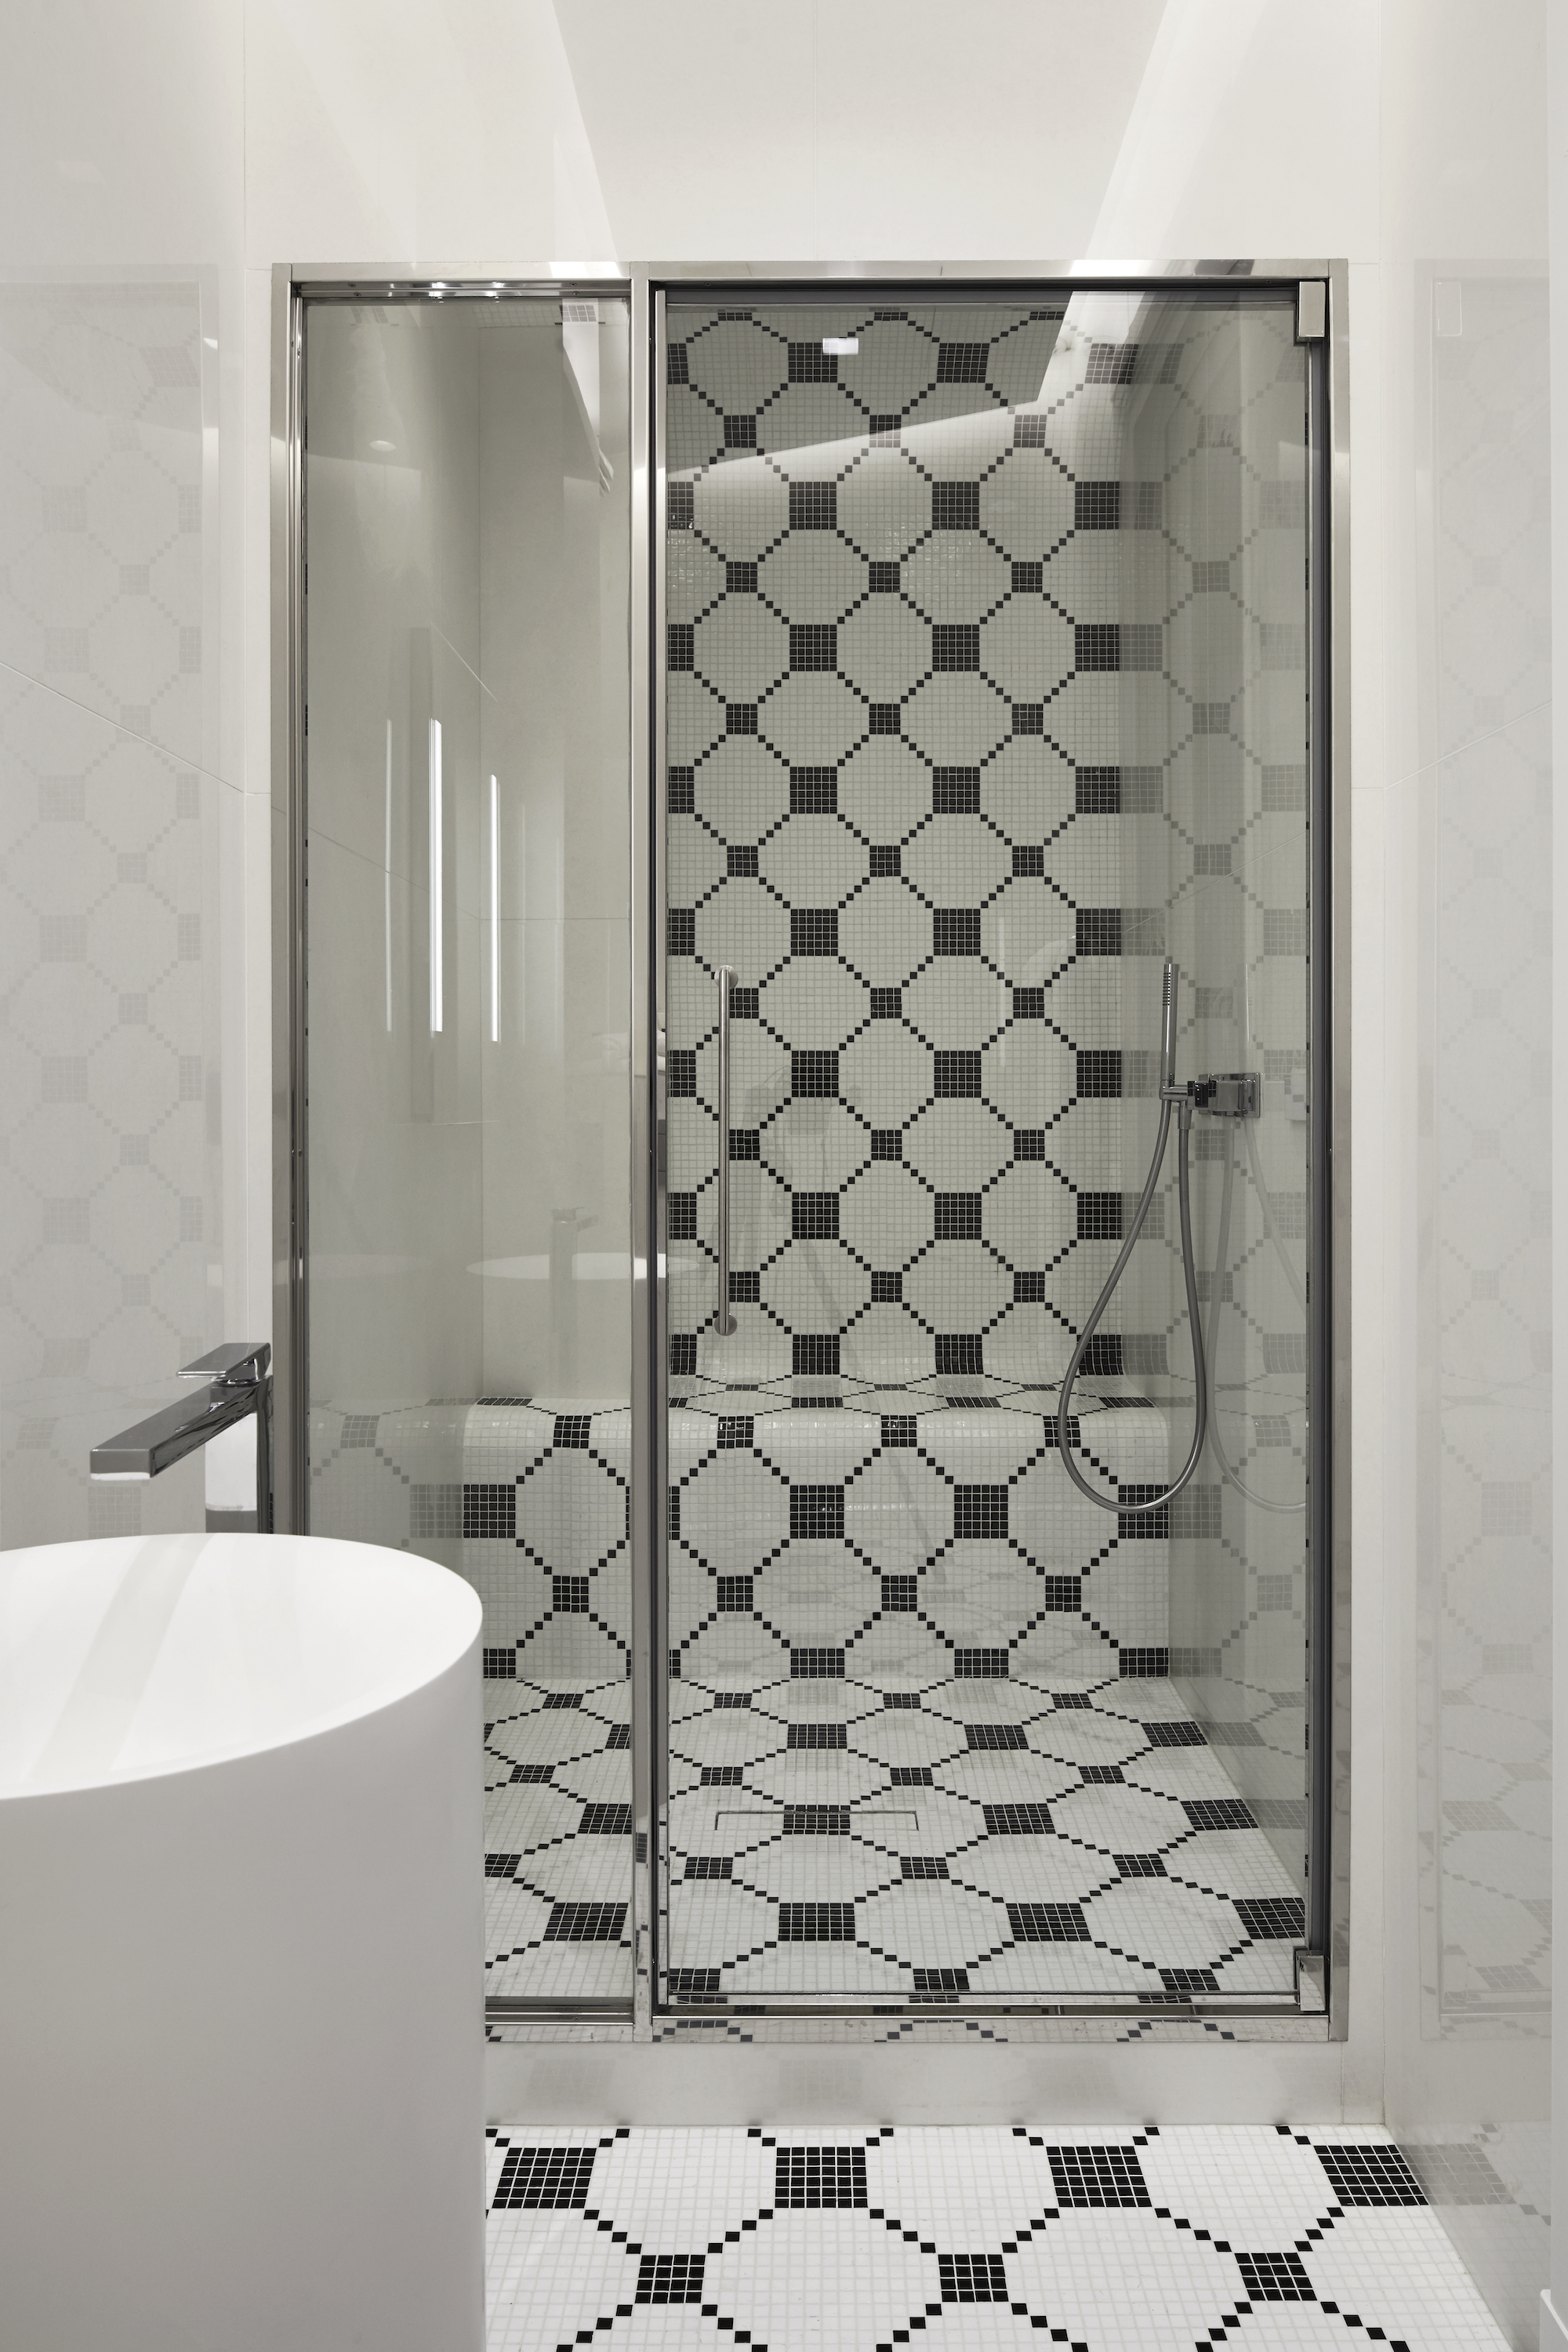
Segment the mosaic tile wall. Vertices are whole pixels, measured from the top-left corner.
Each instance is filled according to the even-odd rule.
[[[1235,1720],[1231,1748],[1298,1871],[1301,1858],[1304,1647],[1306,924],[1305,367],[1288,310],[1089,297],[1032,309],[672,314],[668,361],[669,1171],[671,1396],[724,1419],[811,1402],[897,1417],[910,1397],[1047,1414],[1076,1333],[1114,1256],[1152,1146],[1162,957],[1184,966],[1182,1072],[1257,1067],[1266,1082],[1253,1158],[1232,1131],[1200,1126],[1194,1141],[1198,1259],[1214,1268],[1232,1150],[1226,1267],[1203,1284],[1219,1308],[1220,1426],[1234,1480],[1211,1458],[1165,1543],[1093,1518],[1044,1456],[1011,1522],[1051,1563],[1009,1562],[1013,1578],[1091,1574],[1101,1640],[1164,1645],[1204,1716]],[[1180,1281],[1173,1154],[1150,1226],[1090,1360],[1085,1403],[1139,1401],[1159,1430],[1150,1479],[1185,1452],[1191,1360]],[[717,969],[732,967],[731,1339],[715,1332]],[[918,1511],[841,1562],[845,1607],[868,1570],[893,1574],[959,1534],[950,1524],[921,1551]],[[725,1543],[703,1546],[714,1579],[766,1550],[735,1463]],[[1015,1642],[1032,1610],[1005,1575],[988,1594],[994,1642]],[[680,1616],[685,1538],[672,1546],[671,1609],[678,1640],[701,1621]],[[998,1435],[971,1422],[959,1445],[977,1462]],[[1084,1632],[1077,1609],[1050,1630],[1058,1652]]]
[[[1119,443],[1110,373],[1058,430],[1079,466],[1058,457],[1041,387],[1062,332],[1061,306],[1036,312],[679,318],[669,351],[669,1164],[672,1370],[712,1366],[716,968],[734,968],[731,1181],[735,1339],[721,1351],[726,1370],[889,1377],[1059,1372],[1070,1342],[1065,1319],[1089,1276],[1075,1243],[1121,1224],[1121,958],[1163,950],[1163,910],[1121,908],[1115,721],[1121,653],[1114,600],[1118,479],[1092,480],[1082,440],[1099,431],[1102,468]],[[856,341],[856,358],[823,357],[824,337]]]

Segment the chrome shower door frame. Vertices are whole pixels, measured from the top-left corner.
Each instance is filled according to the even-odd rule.
[[[1314,565],[1310,633],[1312,1150],[1314,1160],[1309,1538],[1312,1833],[1308,1945],[1326,1957],[1327,2008],[1321,2031],[1331,2041],[1348,2034],[1351,1519],[1349,265],[1321,258],[1150,265],[1044,260],[1018,264],[747,262],[610,266],[601,271],[526,263],[481,278],[461,262],[414,280],[362,265],[273,269],[269,446],[269,594],[273,1345],[276,1528],[302,1532],[307,1523],[307,1246],[309,1216],[304,1054],[303,309],[321,295],[378,300],[629,295],[631,307],[632,1701],[634,1990],[630,2030],[642,2043],[681,2015],[657,2000],[658,1959],[668,1915],[665,1676],[658,1669],[666,1619],[666,1282],[663,1251],[665,773],[664,422],[654,359],[663,350],[665,289],[752,299],[895,289],[901,296],[1016,298],[1025,289],[1169,292],[1229,279],[1285,289],[1315,279],[1327,282],[1326,334],[1312,351],[1310,379]],[[1012,2040],[1057,2040],[1096,2004],[1058,2000],[977,2012],[1008,2015]],[[834,2038],[886,2040],[887,2020],[811,2003],[808,2016],[833,2024]],[[1296,2014],[1231,2014],[1237,2040],[1300,2039]],[[604,2031],[604,2018],[584,2005],[528,2014]],[[931,2012],[931,2031],[945,2034],[966,2011],[961,2005]],[[810,2039],[806,2018],[780,2016],[777,2032]]]
[[[308,1531],[309,1151],[307,1060],[306,881],[304,379],[306,310],[314,301],[397,303],[574,299],[635,301],[630,275],[533,265],[479,278],[465,267],[409,279],[353,265],[305,270],[280,264],[273,269],[269,463],[270,574],[272,1162],[275,1527],[279,1532]],[[634,1697],[651,1685],[648,1485],[635,1458],[631,1483],[634,1994],[631,2001],[488,2002],[490,2014],[592,2024],[647,2019],[651,1755],[646,1711]],[[639,809],[647,805],[648,618],[647,332],[638,333],[635,306],[630,325],[629,722],[632,966],[646,957],[648,849]],[[647,1025],[634,1017],[628,1077],[632,1154],[627,1175],[633,1215],[633,1353],[647,1341],[646,1232],[637,1219],[647,1200],[647,1065],[637,1054]],[[633,1369],[633,1401],[647,1383]],[[634,1005],[645,1002],[634,978]]]

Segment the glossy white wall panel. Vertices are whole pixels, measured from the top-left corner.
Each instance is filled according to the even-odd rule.
[[[848,0],[847,5],[814,9],[816,148],[815,254],[1004,259],[1089,252],[1098,208],[1163,12],[1161,0],[1138,0],[1112,10],[1087,11],[1056,0],[1031,0],[975,13],[962,34],[944,0]],[[1069,108],[1058,103],[1064,88],[1075,92]]]
[[[1415,2149],[1458,2145],[1516,2183],[1498,2208],[1509,2229],[1479,2231],[1434,2168],[1427,2186],[1512,2342],[1534,2344],[1533,2293],[1544,2275],[1544,2171],[1545,2016],[1528,1993],[1544,1961],[1544,1854],[1528,1853],[1544,1727],[1523,1678],[1493,1675],[1506,1623],[1543,1628],[1545,1559],[1515,1507],[1505,1536],[1496,1502],[1526,1484],[1547,1394],[1542,1348],[1548,1255],[1528,1197],[1549,1187],[1543,1070],[1529,1072],[1518,1100],[1503,1073],[1552,994],[1551,945],[1530,898],[1544,845],[1519,863],[1518,800],[1545,792],[1545,404],[1543,9],[1473,10],[1384,9],[1374,524],[1382,579],[1355,695],[1381,721],[1373,753],[1385,814],[1381,1108],[1373,1124],[1382,1157],[1380,1528],[1385,1618],[1380,1757],[1386,1781],[1384,1997],[1388,2028],[1387,2115]],[[1500,1349],[1497,1325],[1510,1311],[1500,1262],[1519,1249],[1533,1272],[1532,1298]],[[1470,1083],[1476,1019],[1498,1032],[1484,1055],[1483,1102]],[[1499,888],[1520,902],[1488,951]],[[1488,1012],[1478,959],[1498,965],[1498,1012]],[[1466,1859],[1480,1819],[1499,1822]]]
[[[560,18],[620,251],[687,256],[1007,258],[1046,254],[1114,257],[1374,250],[1376,239],[1378,12],[1352,0],[1307,17],[1279,0],[1238,9],[1214,0],[1178,0],[1089,17],[1070,6],[1011,0],[972,12],[963,42],[933,0],[900,9],[879,0],[795,12],[788,26],[752,27],[710,0],[659,11],[561,0]]]
[[[0,528],[9,559],[0,596],[0,659],[13,666],[0,790],[38,806],[85,796],[83,815],[47,820],[11,878],[37,904],[21,926],[36,952],[42,908],[88,933],[86,961],[73,972],[113,1001],[109,1032],[83,1004],[69,1043],[48,1047],[49,1012],[26,1009],[28,995],[62,1004],[62,966],[40,961],[10,1006],[21,1054],[84,1062],[87,1118],[67,1138],[49,1182],[59,1197],[92,1198],[88,1226],[81,1265],[56,1264],[41,1355],[33,1305],[7,1324],[6,1459],[0,1470],[0,1541],[87,1532],[90,1525],[200,1525],[201,1471],[184,1466],[142,1494],[87,1488],[86,1445],[171,1392],[174,1369],[246,1304],[223,1288],[232,1173],[241,1165],[243,1070],[221,1035],[226,984],[231,1015],[243,1001],[242,970],[225,971],[223,910],[244,898],[243,835],[219,779],[242,773],[239,481],[244,58],[242,9],[160,3],[143,11],[29,9],[10,26],[10,68],[0,93],[0,335],[5,423]],[[196,1089],[166,1118],[159,1082],[138,1102],[133,1075],[151,1051]],[[124,1158],[106,1182],[95,1171],[105,1136]],[[8,1106],[13,1122],[28,1118],[26,1089]],[[38,1268],[16,1269],[25,1289],[36,1289]],[[170,823],[182,794],[195,814]]]
[[[1384,0],[1381,9],[1380,194],[1384,253],[1459,260],[1543,257],[1547,248],[1546,35],[1552,9],[1541,0],[1504,0],[1479,8],[1465,0]]]
[[[613,250],[594,163],[549,0],[459,0],[437,11],[407,0],[379,7],[363,0],[309,5],[306,0],[247,0],[247,256],[259,267],[286,255],[298,261],[398,262],[404,268],[523,257],[606,260]]]
[[[1097,257],[1363,256],[1375,248],[1377,231],[1378,15],[1362,0],[1336,0],[1309,15],[1276,0],[1169,0],[1085,252]]]
[[[229,788],[48,689],[0,672],[0,805],[4,826],[5,1057],[5,1317],[0,1324],[1,1536],[7,1544],[60,1533],[185,1523],[201,1480],[171,1475],[155,1490],[89,1488],[85,1429],[101,1437],[173,1397],[176,1368],[220,1337],[222,1235],[220,1033],[222,950],[215,893]]]
[[[724,0],[676,0],[656,13],[618,1],[560,0],[556,11],[617,252],[681,258],[729,254],[759,261],[818,252],[814,109],[817,84],[816,12],[798,9],[765,16],[724,5]],[[897,58],[883,60],[883,72],[897,75]]]
[[[246,237],[247,264],[268,270],[275,259],[342,257],[405,268],[412,266],[415,223],[411,194],[412,163],[383,121],[378,72],[342,70],[335,54],[348,31],[343,11],[319,11],[314,34],[301,12],[264,0],[246,0]],[[376,58],[380,47],[360,26],[363,51]]]
[[[26,6],[8,23],[9,60],[0,106],[0,257],[23,271],[108,272],[144,264],[184,276],[193,262],[237,262],[241,222],[245,58],[241,0],[153,0],[132,13],[96,0],[79,9]]]

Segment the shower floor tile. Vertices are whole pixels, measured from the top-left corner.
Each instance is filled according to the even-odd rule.
[[[1290,1994],[1294,1948],[1303,1937],[1299,1889],[1168,1684],[1076,1682],[1058,1673],[1050,1683],[947,1683],[918,1693],[920,1706],[887,1708],[881,1689],[865,1683],[686,1682],[671,1685],[669,1962],[677,1997],[893,1996],[953,1990],[974,1996]],[[1190,1745],[1154,1745],[1148,1725],[1183,1726]],[[931,1970],[961,1971],[957,1986],[925,1982]]]
[[[1368,2340],[1399,2352],[1502,2352],[1502,2336],[1389,2135],[1369,2127],[1065,2128],[595,2132],[508,2125],[488,2135],[489,2352],[533,2352],[603,2340],[675,2347],[749,2344],[752,2351],[891,2352],[941,2322],[943,2343],[980,2347],[1044,2340],[1083,2352],[1139,2352],[1234,2341],[1289,2352]]]
[[[626,1682],[497,1680],[485,1681],[486,1996],[542,2000],[630,2000],[632,1990],[629,1686]]]
[[[1153,1744],[1148,1726],[1189,1726],[1168,1683],[1075,1683],[1059,1673],[1045,1685],[954,1683],[896,1694],[921,1703],[889,1708],[881,1689],[860,1681],[672,1684],[668,1992],[679,1999],[1087,1995],[1124,1998],[1290,1995],[1300,1893],[1195,1725],[1183,1745]],[[629,1685],[615,1682],[486,1682],[487,1995],[626,2000],[631,1993]]]

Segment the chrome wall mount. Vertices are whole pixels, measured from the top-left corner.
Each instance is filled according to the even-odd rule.
[[[203,1384],[202,1392],[174,1403],[90,1449],[89,1477],[99,1483],[147,1482],[204,1445],[221,1432],[254,1415],[257,1423],[256,1463],[257,1528],[268,1532],[272,1525],[271,1433],[273,1411],[270,1344],[267,1342],[226,1343],[179,1370],[178,1379]]]

